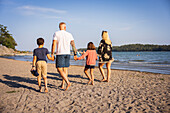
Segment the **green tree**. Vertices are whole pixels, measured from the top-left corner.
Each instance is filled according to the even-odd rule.
[[[170,51],[170,45],[159,45],[145,44],[129,44],[127,45],[117,46],[113,46],[112,49],[114,51]]]
[[[4,47],[5,46],[9,48],[15,49],[15,46],[17,46],[17,44],[12,36],[12,34],[9,34],[9,30],[8,32],[7,27],[0,24],[0,45],[1,43]]]

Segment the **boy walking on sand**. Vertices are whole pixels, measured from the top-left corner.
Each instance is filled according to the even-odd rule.
[[[46,55],[49,60],[53,60],[54,62],[54,57],[55,56],[51,57],[50,56],[48,49],[43,47],[44,45],[44,39],[42,38],[38,38],[37,41],[38,48],[34,49],[33,54],[33,63],[31,71],[32,70],[37,70],[37,71],[39,75],[37,78],[38,81],[39,91],[42,92],[41,83],[41,77],[43,77],[45,86],[45,92],[48,92],[47,83],[47,66],[46,62],[47,64]]]

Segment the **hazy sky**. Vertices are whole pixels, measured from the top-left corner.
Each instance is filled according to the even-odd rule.
[[[59,22],[66,22],[67,26],[67,31],[72,33],[75,40],[76,46],[78,48],[87,48],[87,43],[92,41],[97,47],[101,39],[101,33],[103,29],[109,32],[110,39],[115,46],[119,45],[139,43],[144,44],[159,44],[161,45],[166,44],[170,44],[170,0],[0,0],[0,24],[7,26],[8,29],[16,41],[18,45],[15,49],[22,50],[32,50],[37,47],[36,42],[36,38],[43,37],[45,40],[45,45],[51,52],[51,47],[53,35],[55,31],[59,30],[58,27]]]

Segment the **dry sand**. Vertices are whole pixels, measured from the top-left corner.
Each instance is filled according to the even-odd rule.
[[[116,70],[112,70],[111,79],[109,83],[99,81],[103,78],[99,72],[98,68],[95,68],[94,72],[95,82],[94,86],[85,84],[89,81],[83,72],[84,67],[78,66],[70,66],[69,71],[69,79],[72,84],[68,91],[63,91],[58,87],[61,83],[61,78],[58,73],[56,69],[54,64],[48,64],[48,83],[49,93],[42,93],[38,92],[38,87],[36,77],[32,76],[30,72],[31,66],[31,62],[18,61],[1,58],[0,59],[0,112],[5,113],[38,113],[42,112],[49,113],[53,112],[56,113],[73,113],[71,112],[80,113],[82,112],[87,113],[113,113],[111,112],[118,113],[126,113],[145,112],[149,113],[162,112],[166,113],[170,112],[170,75],[157,74],[131,71]]]

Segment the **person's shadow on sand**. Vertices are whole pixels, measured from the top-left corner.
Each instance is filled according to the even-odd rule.
[[[48,72],[47,74],[55,76],[55,77],[48,76],[48,79],[51,79],[62,80],[62,79],[60,75],[56,73],[52,73]],[[72,75],[68,74],[68,78],[77,78],[84,79],[88,80],[88,78],[82,77],[84,76],[76,75]],[[86,85],[88,83],[84,83],[80,82],[71,80],[69,81],[74,83]],[[95,79],[95,81],[101,82],[99,80]]]
[[[48,72],[47,74],[55,76],[55,77],[48,76],[48,80],[49,79],[61,80],[62,82],[62,78],[59,74],[55,73],[50,73]],[[73,83],[81,84],[85,85],[86,84],[81,82],[70,80],[69,81]],[[69,73],[68,77],[69,79],[69,77],[80,78],[80,75],[70,75]]]
[[[3,77],[9,81],[1,80],[0,78],[0,82],[5,84],[9,86],[9,87],[20,88],[20,87],[29,89],[33,90],[37,92],[39,92],[39,90],[36,90],[36,89],[26,85],[21,84],[18,82],[25,82],[30,84],[34,84],[38,86],[37,80],[32,79],[30,78],[26,78],[17,76],[3,75],[1,76],[5,76]],[[53,88],[57,86],[48,83],[48,87]],[[42,84],[43,86],[43,81]],[[17,82],[14,82],[15,81]]]
[[[12,76],[5,74],[7,75],[1,75],[7,80],[4,80],[0,79],[0,82],[9,86],[9,87],[18,88],[25,88],[36,91],[37,92],[38,92],[40,91],[36,89],[32,87],[29,87],[33,85],[28,86],[21,83],[19,82],[26,82],[24,83],[34,84],[38,86],[37,80],[30,78],[16,76]],[[46,73],[53,76],[48,76],[48,79],[58,80],[62,81],[62,80],[61,76],[57,73],[48,73],[50,72]],[[70,75],[69,73],[68,77],[72,78],[87,79],[88,81],[88,78],[82,77],[84,76],[76,75]],[[70,82],[80,84],[86,85],[88,83],[85,83],[77,81],[70,80]],[[48,83],[48,87],[51,88],[56,88],[56,85],[55,85]],[[97,80],[95,79],[95,81],[99,81]],[[43,81],[42,84],[43,86]]]
[[[31,80],[27,78],[17,77],[17,76],[3,75],[5,79],[9,80],[8,81],[0,79],[0,82],[9,86],[10,87],[17,88],[21,88],[19,87],[25,88],[36,91],[37,92],[39,91],[37,90],[36,89],[29,86],[28,86],[21,84],[17,83],[20,82],[28,82],[32,84],[36,84],[36,81],[35,80]],[[13,82],[16,81],[18,82]],[[10,80],[12,81],[9,81]]]

